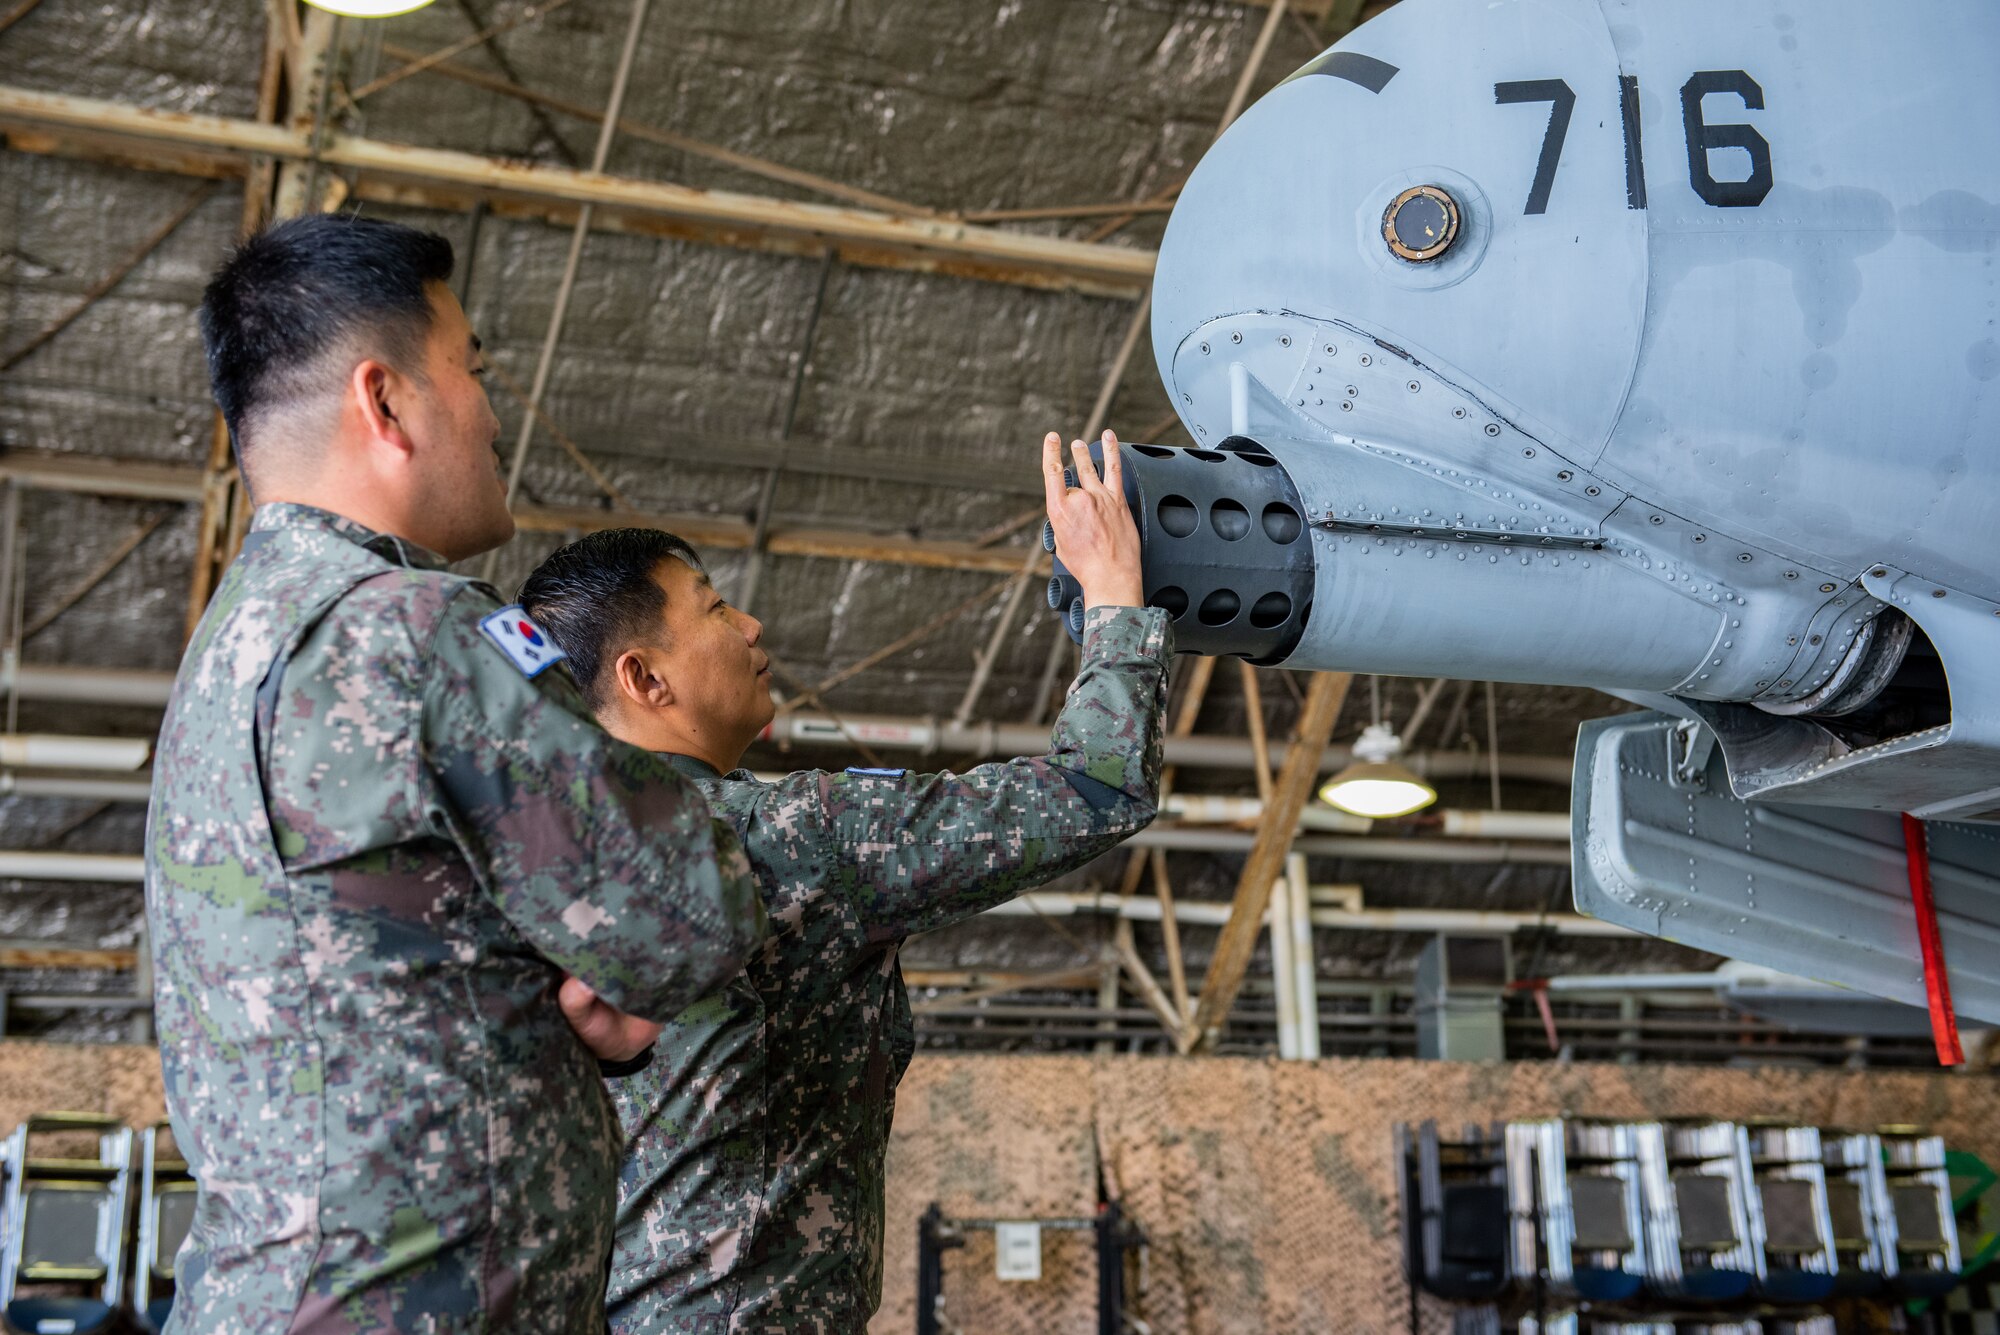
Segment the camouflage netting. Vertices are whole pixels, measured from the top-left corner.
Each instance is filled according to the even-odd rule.
[[[1151,1241],[1143,1287],[1129,1308],[1155,1332],[1388,1332],[1408,1328],[1391,1141],[1393,1123],[1436,1118],[1448,1126],[1572,1112],[1638,1117],[1701,1114],[1740,1118],[1777,1114],[1823,1125],[1926,1124],[1956,1146],[2000,1156],[2000,1106],[1992,1079],[1982,1076],[1649,1066],[1331,1061],[1308,1065],[1233,1059],[1190,1060],[928,1057],[913,1067],[903,1086],[891,1152],[883,1309],[871,1329],[901,1332],[913,1328],[916,1220],[933,1199],[951,1216],[1087,1214],[1095,1206],[1098,1171]],[[1094,1330],[1095,1271],[1088,1236],[1046,1236],[1042,1282],[1003,1284],[994,1278],[991,1239],[978,1235],[946,1260],[947,1313],[966,1335]],[[1449,1307],[1426,1298],[1421,1323],[1433,1335],[1449,1330]],[[1099,1162],[1076,1152],[1077,1144],[1097,1146]]]
[[[1914,1122],[1943,1133],[1948,1143],[2000,1161],[2000,1094],[1991,1075],[1699,1067],[1334,1061],[1306,1065],[1226,1058],[1178,1060],[926,1055],[912,1066],[900,1089],[890,1155],[883,1306],[870,1329],[902,1333],[913,1329],[917,1219],[932,1201],[959,1219],[1086,1217],[1095,1212],[1100,1177],[1150,1239],[1141,1288],[1128,1305],[1158,1335],[1314,1331],[1363,1335],[1408,1329],[1391,1139],[1393,1123],[1434,1118],[1448,1126],[1571,1112],[1629,1117],[1777,1115],[1828,1126]],[[1004,1283],[995,1278],[993,1236],[977,1231],[945,1260],[947,1314],[963,1335],[1086,1335],[1095,1329],[1096,1273],[1092,1234],[1045,1232],[1041,1281]],[[157,1055],[148,1047],[11,1042],[0,1047],[0,1132],[34,1112],[61,1109],[108,1111],[139,1127],[162,1115]],[[1425,1298],[1421,1322],[1426,1335],[1449,1331],[1449,1307]]]
[[[48,1111],[78,1111],[110,1113],[139,1129],[164,1117],[159,1060],[153,1047],[116,1044],[61,1044],[12,1040],[0,1045],[0,1135],[10,1134],[27,1116]]]

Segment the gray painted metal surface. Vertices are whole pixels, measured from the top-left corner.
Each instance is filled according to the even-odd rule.
[[[1899,818],[1893,814],[1742,801],[1731,794],[1720,756],[1712,753],[1691,780],[1677,777],[1674,745],[1682,721],[1655,714],[1636,714],[1585,723],[1579,743],[1573,812],[1576,904],[1585,913],[1669,940],[1921,1007],[1927,1000]],[[2000,832],[1993,827],[1939,822],[1929,825],[1934,890],[1953,999],[1961,1017],[2000,1023]]]
[[[1740,791],[1783,787],[1787,798],[1970,818],[2000,806],[1983,663],[2000,650],[2000,530],[1990,522],[2000,451],[2000,155],[2000,9],[1956,15],[1950,42],[1900,15],[1844,0],[1791,13],[1784,4],[1703,2],[1646,12],[1625,0],[1405,0],[1272,91],[1225,133],[1188,182],[1161,246],[1153,331],[1161,377],[1198,443],[1250,437],[1281,461],[1310,511],[1318,570],[1311,622],[1287,662],[1297,666],[1584,685],[1769,712],[1791,737],[1776,758],[1720,727]],[[1889,693],[1933,649],[1944,674],[1913,724],[1868,716],[1866,728],[1823,725]]]
[[[1578,902],[1675,940],[1908,999],[1923,1000],[1906,887],[1870,879],[1902,846],[1837,807],[1964,821],[2000,820],[2000,362],[2000,8],[1954,9],[1948,30],[1861,1],[1699,0],[1664,8],[1633,0],[1404,0],[1276,87],[1221,137],[1184,188],[1159,254],[1152,336],[1161,378],[1198,445],[1248,437],[1281,462],[1305,505],[1316,557],[1312,613],[1288,666],[1598,687],[1704,722],[1721,745],[1716,779],[1696,804],[1715,830],[1676,828],[1646,776],[1612,766],[1579,790],[1579,809],[1633,810],[1635,826],[1593,825],[1601,867],[1578,845]],[[1995,1018],[2000,982],[1966,957],[2000,899],[2000,845],[1940,829],[1966,1014]],[[1724,906],[1750,859],[1761,909]],[[1816,818],[1765,805],[1776,799],[1826,808]]]

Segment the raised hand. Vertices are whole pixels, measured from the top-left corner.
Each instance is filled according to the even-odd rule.
[[[1078,487],[1066,486],[1059,433],[1049,432],[1043,440],[1043,467],[1047,510],[1055,537],[1056,554],[1081,584],[1085,606],[1141,606],[1144,598],[1139,535],[1124,498],[1119,445],[1115,434],[1107,429],[1102,435],[1104,476],[1100,481],[1084,440],[1073,440],[1071,448]]]

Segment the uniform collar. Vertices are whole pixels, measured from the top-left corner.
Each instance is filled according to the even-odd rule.
[[[727,778],[733,781],[754,781],[754,775],[748,770],[738,769],[725,775],[707,762],[699,758],[673,752],[659,752],[658,755],[680,774],[691,779],[716,780]]]
[[[425,570],[447,569],[448,561],[430,550],[396,535],[378,532],[351,519],[323,509],[298,503],[281,502],[260,506],[254,512],[250,528],[253,533],[287,530],[313,530],[333,535],[396,565]]]

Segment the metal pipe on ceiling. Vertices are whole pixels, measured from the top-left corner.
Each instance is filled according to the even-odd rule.
[[[1313,927],[1371,931],[1507,933],[1531,927],[1573,936],[1629,937],[1635,934],[1616,925],[1573,914],[1543,914],[1539,912],[1421,908],[1335,908],[1315,906],[1308,913]],[[0,850],[0,878],[32,880],[143,882],[145,862],[141,856]],[[1160,921],[1161,901],[1151,897],[1040,891],[1029,893],[987,911],[983,916],[1061,917],[1082,914],[1111,914],[1135,921]],[[1218,927],[1230,920],[1230,903],[1176,900],[1173,914],[1180,923]]]
[[[877,749],[990,756],[1037,755],[1048,749],[1048,729],[997,723],[956,724],[933,718],[842,713],[839,722],[823,714],[799,711],[775,720],[761,740],[847,748],[851,737]],[[1256,760],[1249,738],[1219,736],[1167,737],[1165,763],[1186,768],[1251,769]],[[1459,751],[1434,751],[1399,757],[1400,761],[1425,778],[1484,778],[1488,768],[1483,758]],[[1500,756],[1501,774],[1513,779],[1568,785],[1574,763],[1569,756]],[[1322,773],[1336,771],[1352,761],[1349,747],[1329,746],[1319,766]],[[1274,740],[1270,747],[1271,764],[1281,766],[1291,744]]]
[[[1419,818],[1426,826],[1434,823],[1446,837],[1568,842],[1571,835],[1570,816],[1565,812],[1542,812],[1435,809],[1423,812]],[[1256,797],[1170,794],[1162,804],[1162,815],[1188,825],[1230,825],[1254,823],[1262,815],[1263,803]],[[1362,835],[1370,833],[1378,822],[1329,807],[1314,805],[1302,812],[1301,828],[1319,832]]]
[[[96,775],[83,775],[0,769],[0,796],[15,796],[125,803],[144,805],[151,799],[150,776],[115,777]]]
[[[1567,936],[1640,939],[1640,934],[1615,924],[1575,914],[1544,914],[1534,911],[1396,908],[1365,908],[1357,910],[1314,907],[1309,915],[1313,926],[1353,930],[1387,930],[1444,933],[1497,934],[1536,928]]]
[[[845,730],[826,715],[802,711],[777,719],[760,740],[848,749],[850,736],[879,749],[985,757],[1041,754],[1048,746],[1050,733],[1043,727],[980,722],[960,727],[930,717],[842,714]],[[164,708],[172,691],[173,674],[161,671],[0,662],[0,694],[13,689],[24,700]],[[1195,736],[1166,739],[1166,763],[1187,768],[1250,770],[1256,759],[1247,737]],[[1406,755],[1401,760],[1426,779],[1483,777],[1487,769],[1478,756],[1447,750]],[[1510,779],[1567,785],[1574,762],[1567,756],[1501,755],[1500,772]],[[1352,752],[1342,745],[1327,748],[1319,768],[1324,774],[1349,764]],[[1290,744],[1273,741],[1270,762],[1281,765]]]
[[[152,741],[142,738],[94,737],[28,733],[0,733],[0,765],[79,770],[135,771],[146,763],[152,752]]]
[[[100,668],[69,665],[32,665],[0,661],[0,693],[15,692],[24,700],[163,708],[168,702],[174,679],[171,673],[145,670]]]
[[[1301,835],[1294,841],[1292,850],[1309,855],[1392,862],[1514,864],[1570,867],[1572,858],[1567,845],[1427,838],[1402,838]],[[1156,826],[1138,832],[1129,841],[1130,847],[1243,854],[1251,848],[1255,835],[1245,831]]]
[[[0,850],[0,878],[33,880],[142,882],[144,878],[144,858],[138,855],[73,853],[21,850]]]
[[[1697,991],[1719,994],[1726,989],[1729,979],[1715,971],[1614,975],[1565,975],[1550,977],[1541,983],[1550,993],[1571,993]]]
[[[141,775],[130,778],[101,778],[93,775],[61,773],[31,767],[0,769],[0,794],[87,798],[96,800],[145,802],[150,798],[149,778]],[[1255,800],[1194,798],[1193,815],[1179,809],[1183,804],[1170,795],[1165,811],[1170,823],[1159,828],[1196,829],[1209,824],[1233,823],[1237,818],[1209,815],[1203,810],[1208,802]],[[1301,823],[1301,829],[1361,835],[1369,824],[1364,818],[1344,817],[1343,813],[1308,811]],[[1537,830],[1531,837],[1519,831],[1509,837],[1553,840],[1567,832]],[[784,777],[778,773],[759,774],[769,782]]]
[[[1313,905],[1307,914],[1312,927],[1367,931],[1405,931],[1488,934],[1538,928],[1569,936],[1632,938],[1638,934],[1622,927],[1572,913],[1542,913],[1531,910],[1482,910],[1422,908],[1336,908]],[[1161,902],[1154,897],[1072,892],[1033,891],[985,911],[984,917],[1065,917],[1092,914],[1113,915],[1134,922],[1159,922],[1163,916]],[[1175,921],[1188,925],[1220,927],[1230,918],[1230,903],[1175,899]],[[1319,894],[1328,887],[1312,886],[1312,894]]]
[[[1442,819],[1442,832],[1448,837],[1483,837],[1507,840],[1518,839],[1541,840],[1568,843],[1572,834],[1571,818],[1568,812],[1538,812],[1449,809],[1435,813]]]

